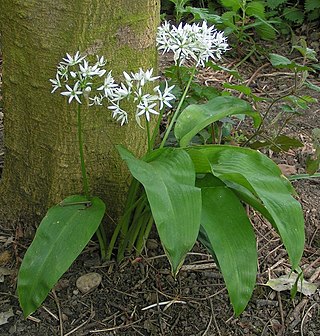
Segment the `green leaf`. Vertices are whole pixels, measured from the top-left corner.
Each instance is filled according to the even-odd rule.
[[[241,8],[241,4],[240,0],[221,0],[221,3],[223,7],[228,8],[232,8],[233,11],[236,11],[240,9]]]
[[[254,123],[256,127],[260,124],[261,120],[260,114],[253,110],[251,106],[245,100],[230,96],[220,96],[210,100],[207,103],[198,105],[190,105],[182,111],[177,120],[174,131],[175,136],[180,142],[181,147],[187,146],[193,137],[203,129],[212,123],[228,116],[240,114],[245,114],[250,116],[254,119]]]
[[[313,158],[312,156],[308,156],[306,159],[306,172],[310,175],[314,175],[312,174],[316,173],[319,168],[320,164],[320,157]]]
[[[273,66],[279,68],[284,68],[293,69],[296,71],[314,71],[312,68],[307,66],[301,65],[293,61],[292,61],[286,57],[276,54],[271,53],[270,55],[269,53],[270,59],[270,61]]]
[[[283,16],[289,21],[293,22],[297,24],[302,24],[304,19],[304,12],[299,9],[295,7],[285,7],[283,11]]]
[[[225,180],[225,184],[237,195],[239,199],[248,204],[253,208],[262,214],[269,222],[275,226],[274,222],[272,217],[261,201],[254,193],[249,190],[250,188],[250,184],[248,189],[239,184],[233,182],[229,180]]]
[[[242,78],[238,71],[233,69],[230,69],[214,63],[212,61],[208,61],[206,64],[207,67],[209,67],[214,70],[219,71],[224,71],[238,79],[242,79]]]
[[[312,134],[313,144],[315,151],[311,156],[309,155],[306,160],[306,170],[308,174],[312,175],[316,173],[320,166],[320,128],[316,128],[312,130]]]
[[[291,195],[295,191],[290,183],[282,174],[279,168],[274,162],[264,155],[256,151],[246,148],[227,146],[212,145],[210,146],[199,146],[191,151],[187,150],[194,161],[200,158],[202,163],[200,165],[195,162],[195,167],[198,167],[207,169],[207,164],[203,157],[204,155],[210,163],[213,174],[227,184],[229,181],[238,184],[247,189],[254,195],[259,198],[273,220],[271,223],[277,230],[281,238],[288,253],[293,269],[297,267],[302,256],[304,245],[304,221],[301,206],[297,200]],[[198,150],[202,153],[195,156],[193,153]]]
[[[232,89],[247,95],[250,95],[252,92],[250,87],[243,85],[237,85],[228,83],[224,83],[223,86],[225,88]]]
[[[188,6],[187,6],[184,11],[184,13],[191,13],[196,21],[199,21],[204,20],[211,23],[216,24],[214,25],[223,23],[223,21],[221,17],[218,15],[214,15],[216,14],[209,13],[209,10],[204,8],[199,8]]]
[[[316,85],[307,80],[306,79],[305,85],[309,88],[317,92],[320,92],[320,85]]]
[[[263,18],[265,17],[265,7],[263,2],[257,1],[253,1],[249,3],[248,4],[245,11],[246,11],[246,15],[251,16],[253,16]]]
[[[280,135],[274,139],[274,144],[276,145],[272,145],[270,148],[275,152],[284,151],[288,151],[289,149],[303,147],[303,143],[302,142],[298,140],[284,135]]]
[[[280,5],[287,2],[287,0],[267,0],[267,3],[268,7],[271,7],[269,8],[274,9]]]
[[[312,49],[307,47],[305,39],[300,42],[303,45],[301,46],[299,45],[293,46],[293,49],[295,49],[299,51],[302,55],[303,56],[310,60],[317,62],[319,60],[316,58],[317,54],[316,50]]]
[[[275,67],[280,67],[287,66],[292,64],[292,61],[286,57],[283,56],[278,54],[271,53],[269,56],[270,56],[270,60],[271,64]]]
[[[312,11],[318,8],[320,8],[320,1],[318,0],[305,0],[305,11]]]
[[[320,16],[320,8],[317,8],[313,10],[309,12],[308,11],[308,15],[307,17],[309,21],[314,21],[319,20]]]
[[[20,304],[26,317],[37,309],[44,300],[49,292],[60,278],[68,269],[87,244],[97,229],[105,213],[105,205],[101,199],[94,197],[90,199],[90,206],[86,206],[87,197],[79,195],[74,195],[66,198],[60,205],[56,205],[49,209],[46,215],[41,222],[33,241],[26,253],[24,257],[19,271],[17,288]]]
[[[137,159],[127,150],[121,146],[116,146],[121,156],[126,162],[132,175],[144,186],[160,238],[162,244],[170,262],[173,274],[176,275],[180,268],[188,251],[192,248],[197,238],[200,226],[201,206],[201,190],[195,187],[195,176],[194,167],[191,159],[187,153],[180,149],[167,148],[152,152],[153,161],[145,162]]]
[[[258,23],[260,24],[256,26],[255,29],[258,35],[262,38],[266,40],[271,40],[276,38],[276,33],[278,32],[271,24],[269,20],[269,22],[258,17],[257,16],[256,23]]]
[[[226,284],[232,305],[237,316],[244,310],[252,294],[256,282],[257,262],[256,240],[252,226],[241,203],[235,194],[226,187],[220,186],[218,187],[202,188],[202,209],[201,224],[205,232],[207,240],[203,242],[205,246],[211,245],[218,262]],[[202,240],[204,240],[204,235],[201,234]]]
[[[275,152],[288,151],[289,149],[303,147],[303,143],[298,140],[284,135],[280,135],[271,141],[268,140],[264,141],[257,141],[251,144],[250,143],[250,148],[254,149],[269,148]]]

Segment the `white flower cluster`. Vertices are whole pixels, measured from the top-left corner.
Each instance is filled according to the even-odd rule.
[[[165,87],[162,93],[159,85],[153,88],[153,94],[149,94],[150,90],[148,90],[146,85],[147,83],[156,81],[159,77],[152,77],[153,69],[145,71],[141,69],[136,73],[132,73],[130,74],[123,72],[125,83],[121,83],[119,87],[114,91],[114,95],[111,101],[112,105],[107,108],[113,111],[113,117],[123,124],[128,122],[128,114],[120,106],[122,101],[125,100],[133,101],[137,107],[135,116],[137,122],[141,127],[140,116],[144,116],[149,123],[151,114],[160,114],[156,109],[159,104],[160,111],[165,106],[171,107],[170,101],[176,98],[171,92],[174,86],[168,87],[168,84],[165,80]]]
[[[204,66],[209,59],[209,58],[216,59],[220,59],[222,54],[228,50],[228,46],[227,39],[222,32],[217,31],[213,26],[208,27],[207,22],[203,21],[202,25],[198,24],[181,24],[177,27],[166,22],[158,28],[157,37],[156,42],[157,40],[158,49],[163,51],[163,53],[170,52],[174,52],[174,60],[176,64],[182,65],[187,60],[191,59],[195,61],[197,66]]]
[[[103,57],[97,57],[97,61],[94,65],[90,65],[86,59],[86,56],[81,56],[79,51],[73,56],[67,53],[66,57],[58,64],[57,71],[55,79],[50,79],[53,88],[52,93],[59,89],[62,89],[61,95],[68,97],[68,101],[70,104],[74,98],[81,105],[81,96],[84,96],[90,100],[94,100],[96,98],[90,98],[90,94],[94,88],[97,90],[103,90],[103,87],[96,88],[95,77],[101,78],[108,72],[103,68],[106,63]],[[116,86],[110,72],[106,76],[109,80],[109,86],[114,87]]]
[[[171,107],[170,101],[176,98],[171,92],[174,86],[169,87],[166,81],[163,93],[158,86],[154,87],[152,94],[148,93],[146,86],[147,82],[153,82],[160,77],[152,77],[153,68],[144,72],[141,68],[137,73],[130,73],[123,72],[125,83],[117,84],[112,76],[111,70],[108,72],[103,68],[106,64],[104,57],[96,56],[97,60],[94,65],[90,65],[85,56],[81,56],[78,50],[74,56],[68,54],[58,65],[55,79],[50,79],[53,88],[52,93],[59,89],[62,91],[61,94],[67,97],[70,104],[74,98],[80,105],[83,98],[88,101],[89,106],[96,105],[102,105],[105,98],[108,102],[108,107],[112,112],[112,116],[123,125],[128,122],[128,113],[121,107],[121,103],[125,100],[134,101],[137,107],[135,115],[137,123],[141,126],[140,117],[144,116],[149,123],[151,114],[160,114],[157,110],[157,105],[161,109],[165,106]]]

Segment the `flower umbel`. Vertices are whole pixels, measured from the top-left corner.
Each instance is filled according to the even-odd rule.
[[[207,22],[203,21],[202,25],[195,23],[191,25],[182,23],[177,27],[166,22],[158,28],[157,37],[157,41],[158,49],[163,51],[163,53],[169,52],[173,52],[175,63],[181,65],[187,60],[193,60],[196,62],[196,66],[204,66],[205,64],[210,58],[214,59],[220,59],[222,54],[228,49],[227,39],[222,32],[217,31],[213,26],[208,27]]]
[[[125,83],[120,83],[120,86],[113,88],[113,97],[111,100],[112,104],[108,108],[113,111],[113,117],[123,125],[128,122],[128,113],[123,110],[120,106],[125,99],[135,103],[136,107],[135,118],[140,127],[141,125],[140,117],[145,117],[146,121],[150,123],[151,115],[158,115],[159,113],[156,108],[159,104],[160,110],[165,106],[171,107],[170,103],[175,97],[171,92],[174,86],[169,87],[166,81],[164,93],[162,93],[158,85],[153,90],[153,94],[151,94],[147,84],[155,81],[160,77],[158,76],[152,77],[153,69],[144,70],[140,68],[138,72],[128,74],[127,72],[123,72]]]
[[[103,98],[107,98],[109,99],[114,96],[113,90],[117,87],[111,74],[111,70],[105,77],[107,70],[102,68],[106,65],[104,57],[95,56],[97,61],[93,64],[90,64],[86,55],[81,55],[78,50],[74,55],[67,54],[58,65],[55,79],[50,79],[53,88],[51,92],[53,93],[59,89],[62,91],[61,94],[69,98],[67,103],[71,103],[73,99],[78,103],[81,104],[84,98],[88,101],[89,106],[98,105],[102,105]],[[105,76],[103,85],[101,87],[101,79]],[[104,94],[97,91],[103,90]]]
[[[130,101],[136,106],[135,111],[135,119],[141,127],[140,118],[144,117],[148,123],[151,119],[151,115],[158,115],[157,106],[162,110],[164,106],[171,107],[170,103],[175,97],[171,92],[174,86],[169,86],[166,81],[163,93],[158,85],[152,90],[148,84],[154,82],[159,79],[159,76],[153,76],[153,69],[144,70],[140,68],[137,72],[128,73],[124,71],[123,74],[124,82],[117,84],[112,75],[112,71],[107,72],[107,70],[103,68],[106,64],[104,57],[96,56],[96,61],[93,65],[88,61],[86,55],[81,55],[78,50],[74,55],[67,54],[58,65],[55,79],[50,79],[52,86],[52,93],[60,90],[60,94],[68,98],[68,104],[75,100],[79,105],[86,101],[89,106],[102,106],[105,99],[108,103],[108,108],[112,113],[112,117],[122,125],[128,123],[129,118],[129,114],[122,106],[124,101]]]

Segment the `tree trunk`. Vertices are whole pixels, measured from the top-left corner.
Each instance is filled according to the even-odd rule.
[[[4,168],[0,184],[0,224],[7,226],[20,222],[28,226],[38,223],[49,207],[58,202],[68,195],[82,193],[80,162],[78,150],[76,119],[76,104],[68,104],[65,98],[57,93],[51,94],[51,85],[49,78],[55,78],[56,66],[67,52],[73,55],[78,49],[81,53],[105,56],[108,61],[107,65],[115,78],[119,78],[123,70],[136,71],[139,67],[146,68],[156,67],[155,35],[159,14],[159,0],[85,0],[81,1],[51,0],[1,0],[0,13],[2,35],[5,156]],[[145,152],[146,144],[145,132],[132,121],[129,125],[121,127],[111,117],[110,111],[105,107],[82,108],[85,149],[85,158],[92,195],[99,196],[106,202],[108,215],[112,218],[117,218],[124,202],[129,175],[115,148],[115,144],[123,144],[139,156]]]

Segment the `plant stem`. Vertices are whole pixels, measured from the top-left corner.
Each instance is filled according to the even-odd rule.
[[[270,104],[267,109],[265,113],[262,117],[262,120],[260,124],[254,133],[254,134],[249,137],[250,138],[246,140],[244,144],[241,145],[241,147],[245,147],[246,145],[250,143],[250,141],[256,137],[257,135],[261,133],[262,128],[264,125],[265,119],[266,119],[274,104],[288,96],[289,96],[293,93],[289,93],[281,97],[274,99]]]
[[[150,133],[150,126],[148,121],[146,118],[146,125],[147,133],[148,149],[148,153],[150,153],[152,149],[152,143],[151,143],[152,141]]]
[[[101,257],[102,260],[106,260],[106,242],[103,236],[102,229],[103,231],[102,225],[101,223],[96,232],[96,234],[99,242]]]
[[[153,132],[151,139],[151,144],[150,142],[151,150],[155,149],[154,148],[154,146],[156,138],[159,132],[159,129],[161,121],[163,116],[164,111],[164,107],[160,112],[157,122],[157,124],[156,124],[154,129]]]
[[[241,65],[249,58],[254,54],[256,50],[255,51],[255,46],[253,46],[249,53],[238,63],[232,68],[235,69],[236,69]]]
[[[303,179],[307,179],[320,178],[320,173],[316,173],[312,175],[306,174],[299,174],[295,175],[287,176],[287,178],[289,181],[293,181]]]
[[[143,248],[144,243],[145,243],[149,236],[152,226],[154,222],[152,214],[150,214],[149,217],[148,221],[145,228],[143,228],[139,234],[136,244],[136,253],[138,256],[141,252]]]
[[[129,229],[129,224],[132,220],[133,212],[139,203],[140,202],[140,198],[137,199],[138,191],[139,191],[140,183],[135,179],[133,179],[130,186],[126,203],[125,207],[125,211],[122,217],[116,227],[111,238],[107,251],[106,256],[106,260],[110,260],[116,242],[120,233],[121,237],[125,237]]]
[[[171,130],[179,114],[181,108],[189,90],[191,83],[195,74],[196,68],[196,66],[195,65],[192,69],[189,80],[184,91],[180,101],[176,110],[172,118],[168,128],[161,143],[159,148],[163,148],[165,144]]]
[[[215,136],[215,123],[211,123],[211,130],[212,144],[215,144],[216,143]]]
[[[79,103],[77,111],[78,140],[79,144],[79,150],[81,165],[82,180],[83,186],[83,191],[87,199],[90,200],[89,189],[88,181],[85,163],[84,159],[83,140],[82,132],[81,111],[81,106]],[[102,260],[105,260],[106,256],[106,237],[102,223],[101,222],[96,232],[96,234],[98,238]]]
[[[87,199],[88,198],[89,200],[89,192],[88,181],[87,176],[85,163],[84,159],[83,144],[82,130],[81,115],[81,106],[82,105],[78,104],[77,114],[78,134],[79,150],[81,165],[82,178],[83,188],[84,193]]]

